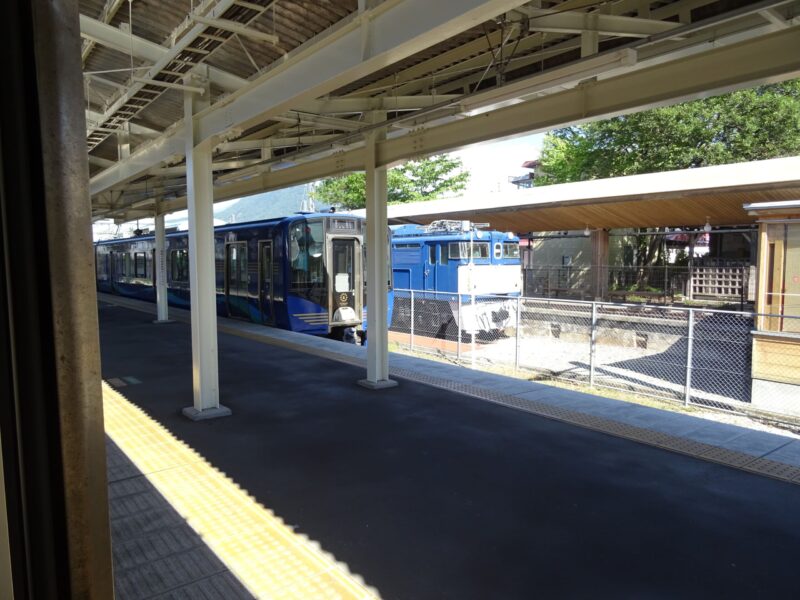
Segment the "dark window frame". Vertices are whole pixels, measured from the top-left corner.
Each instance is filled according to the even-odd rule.
[[[147,252],[133,252],[133,277],[138,278],[147,278]]]

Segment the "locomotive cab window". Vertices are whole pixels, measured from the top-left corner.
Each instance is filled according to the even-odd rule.
[[[519,243],[507,243],[509,242],[503,244],[503,258],[512,258],[514,259],[519,258]]]
[[[456,260],[460,259],[467,260],[470,258],[470,247],[472,250],[472,259],[489,259],[489,244],[485,242],[475,242],[471,243],[467,241],[464,242],[454,242],[450,243],[448,248],[449,258]]]
[[[429,264],[433,265],[436,264],[436,256],[437,246],[436,244],[432,244],[428,246],[429,254]]]
[[[498,259],[502,258],[502,246],[500,243],[496,243],[495,245],[494,243],[494,259]]]

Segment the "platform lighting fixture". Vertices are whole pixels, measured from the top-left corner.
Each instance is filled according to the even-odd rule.
[[[587,223],[585,230],[584,228],[583,235],[587,237],[588,237],[591,235],[591,231]]]
[[[703,231],[707,233],[711,232],[712,228],[711,224],[710,223],[709,218],[707,215],[705,224],[703,227]]]

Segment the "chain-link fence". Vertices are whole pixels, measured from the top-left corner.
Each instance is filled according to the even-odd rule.
[[[741,309],[754,299],[754,266],[678,266],[670,265],[642,267],[605,265],[592,267],[538,265],[523,269],[523,288],[526,296],[562,299],[590,300],[597,298],[613,301],[668,304],[680,300],[691,300],[700,299],[721,304],[737,303]]]
[[[774,343],[774,334],[764,331],[765,341],[759,341],[755,313],[665,306],[610,303],[519,297],[478,296],[397,290],[390,338],[399,346],[420,353],[432,353],[465,365],[480,368],[492,367],[539,379],[558,379],[592,386],[613,388],[680,403],[746,413],[765,412],[776,418],[800,418],[800,344],[789,346]],[[799,318],[792,323],[800,327]]]

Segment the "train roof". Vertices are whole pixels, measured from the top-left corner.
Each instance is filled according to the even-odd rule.
[[[483,237],[490,239],[499,235],[518,241],[518,237],[501,231],[484,229],[485,224],[477,224],[465,222],[462,226],[462,221],[436,221],[428,225],[408,224],[391,226],[393,240],[404,238],[428,238],[469,237],[470,227],[475,234],[476,239]]]
[[[262,225],[274,225],[286,222],[290,222],[304,218],[328,217],[347,218],[357,219],[363,221],[364,217],[347,213],[315,212],[299,212],[293,214],[281,217],[215,226],[213,231],[234,231]],[[152,240],[156,237],[152,232],[145,235],[105,240],[94,242],[94,245],[106,245],[127,242]],[[187,234],[188,230],[181,230],[167,233],[167,237],[173,237]]]

